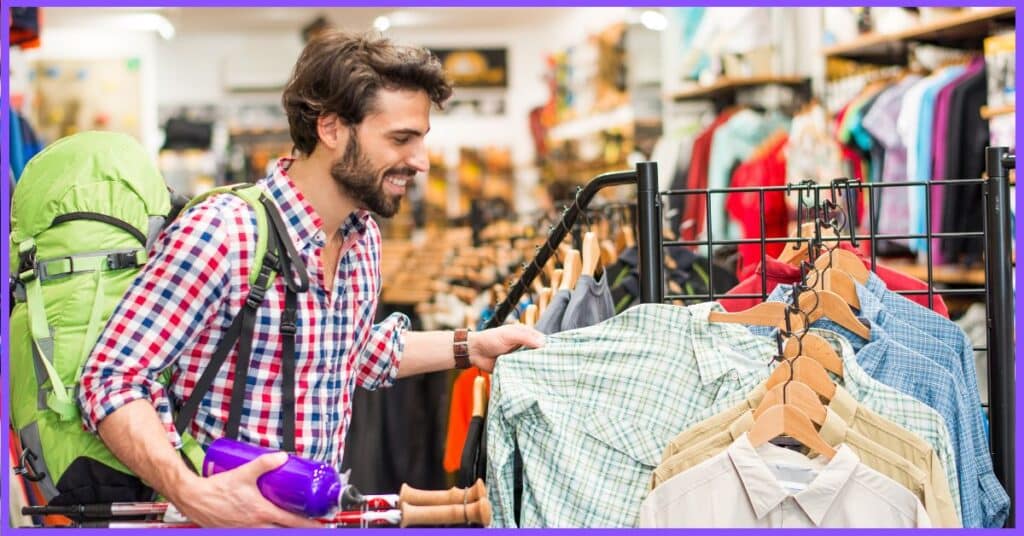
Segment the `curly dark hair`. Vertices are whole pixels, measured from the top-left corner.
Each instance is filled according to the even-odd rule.
[[[318,35],[306,45],[283,92],[282,103],[288,118],[291,137],[297,151],[307,155],[312,153],[318,142],[317,121],[323,114],[335,113],[349,126],[358,125],[375,108],[377,92],[382,89],[412,89],[425,91],[432,102],[440,109],[452,93],[452,87],[438,59],[426,48],[397,45],[376,33],[357,34],[336,30],[329,30]]]

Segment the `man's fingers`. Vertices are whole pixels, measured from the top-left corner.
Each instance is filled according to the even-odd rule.
[[[531,327],[523,325],[518,325],[514,326],[516,329],[515,337],[516,339],[515,344],[519,345],[520,344],[529,348],[539,348],[543,346],[545,341],[543,333]]]
[[[288,459],[288,454],[284,452],[278,452],[267,454],[260,456],[253,460],[241,466],[237,469],[239,476],[253,482],[255,482],[259,476],[269,471],[276,469],[285,463]]]

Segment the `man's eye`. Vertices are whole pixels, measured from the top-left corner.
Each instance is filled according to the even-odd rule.
[[[411,138],[409,137],[397,137],[393,139],[397,144],[401,145],[405,144],[409,142]]]

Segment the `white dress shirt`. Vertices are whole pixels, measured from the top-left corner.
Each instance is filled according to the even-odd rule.
[[[840,445],[831,461],[821,456],[810,458],[800,453],[770,444],[754,448],[744,433],[725,451],[668,480],[652,491],[642,504],[639,526],[652,528],[681,527],[721,528],[728,527],[773,528],[787,527],[854,528],[907,528],[932,526],[923,506],[913,493],[891,479],[865,465],[847,445]]]

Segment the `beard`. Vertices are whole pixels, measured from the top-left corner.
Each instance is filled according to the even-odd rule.
[[[335,183],[343,192],[354,200],[359,208],[365,209],[385,218],[391,218],[398,212],[402,196],[387,194],[384,189],[385,176],[394,175],[405,175],[411,179],[416,173],[415,169],[404,166],[389,168],[374,168],[369,159],[362,151],[354,130],[351,131],[344,155],[333,163],[330,171]]]

